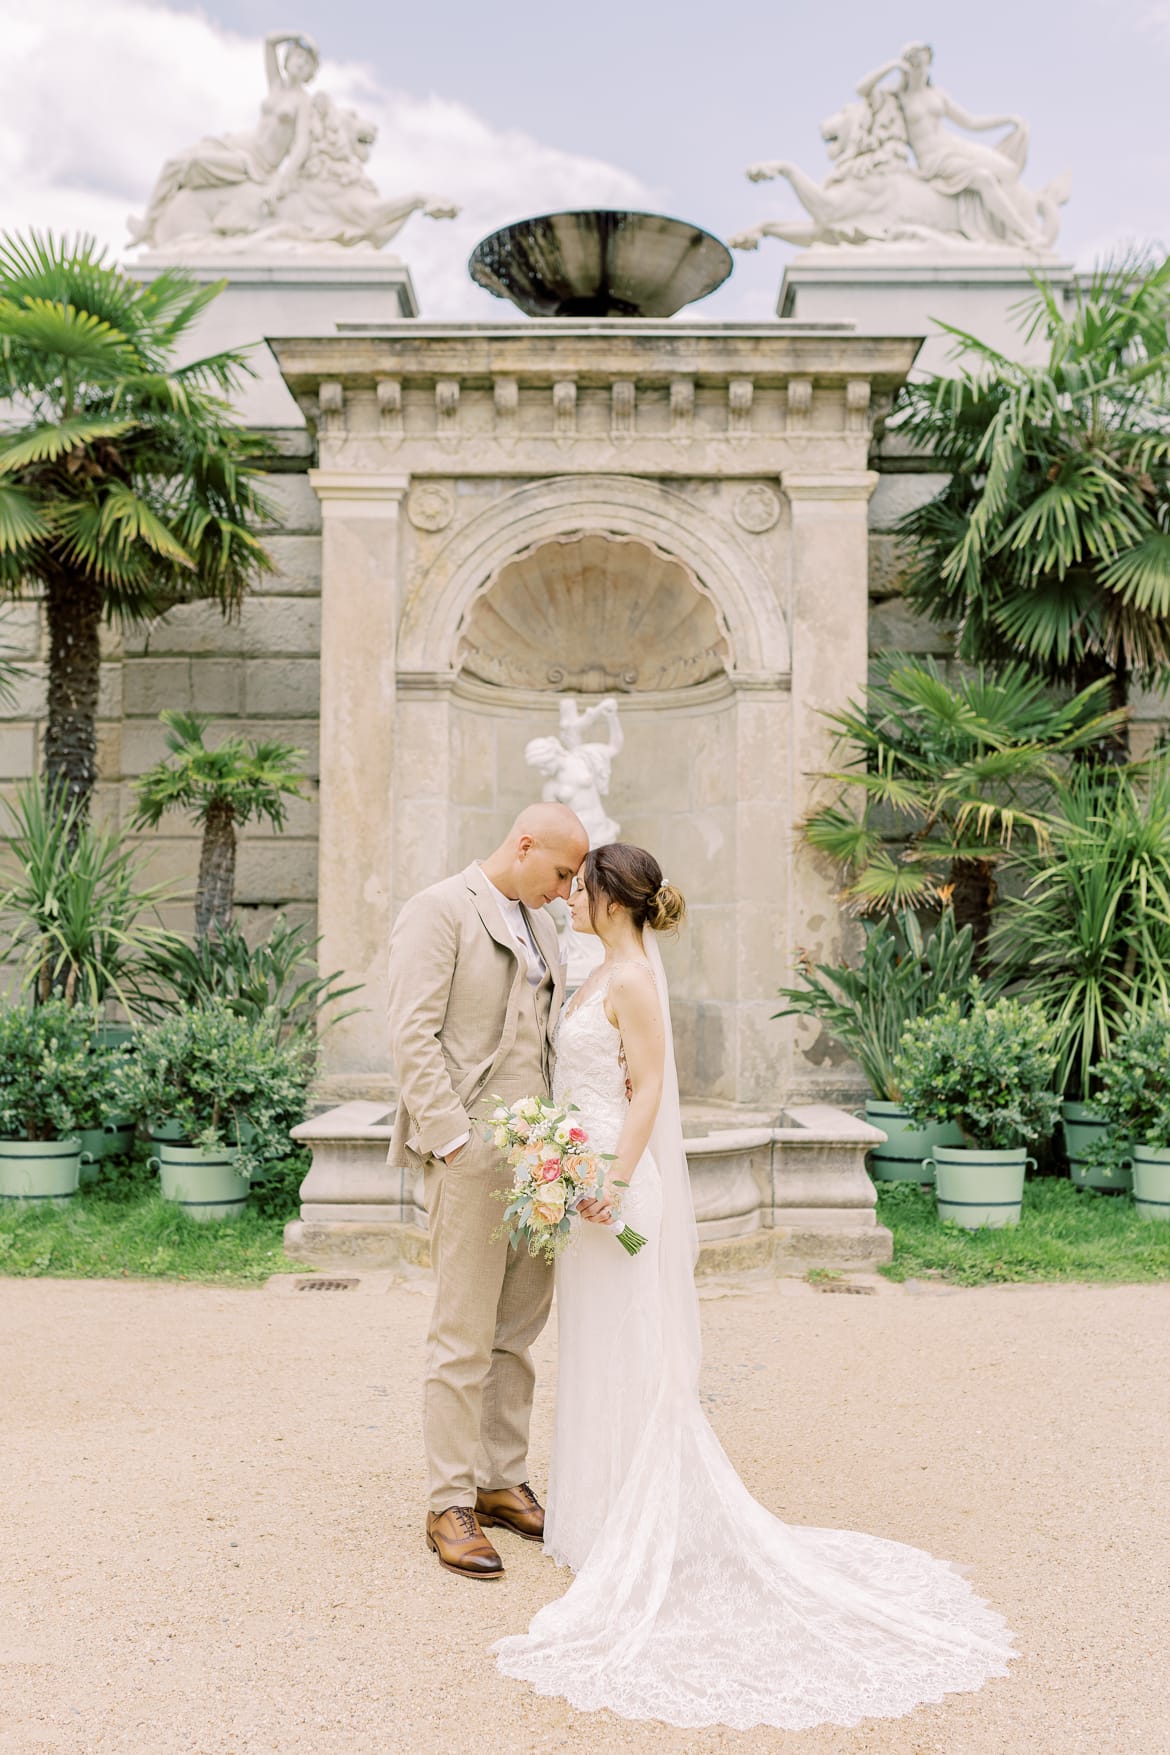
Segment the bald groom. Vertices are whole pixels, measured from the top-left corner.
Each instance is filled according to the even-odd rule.
[[[525,809],[492,855],[413,897],[403,908],[392,932],[389,961],[389,1028],[401,1093],[388,1163],[423,1166],[435,1290],[425,1366],[424,1434],[428,1471],[427,1543],[442,1565],[463,1576],[485,1580],[501,1576],[504,1564],[482,1527],[501,1525],[530,1540],[542,1540],[544,1513],[527,1480],[527,1445],[534,1379],[530,1348],[547,1319],[554,1281],[550,1265],[496,1237],[504,1208],[493,1196],[503,1183],[501,1155],[484,1141],[477,1120],[489,1095],[510,1102],[551,1091],[552,1035],[565,991],[557,933],[544,905],[567,894],[588,849],[588,836],[574,812],[559,804],[541,802]]]

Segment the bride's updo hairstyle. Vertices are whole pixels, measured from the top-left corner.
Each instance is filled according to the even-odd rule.
[[[685,916],[686,907],[683,895],[674,885],[664,880],[662,869],[655,857],[644,849],[630,844],[613,842],[591,850],[585,859],[582,876],[588,896],[590,919],[596,926],[597,910],[603,900],[613,902],[627,910],[639,931],[648,924],[655,932],[677,931]]]

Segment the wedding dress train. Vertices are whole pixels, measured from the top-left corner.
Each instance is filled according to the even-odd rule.
[[[527,1632],[494,1645],[500,1670],[583,1710],[606,1708],[631,1719],[659,1719],[680,1727],[768,1725],[792,1730],[894,1716],[1005,1674],[1014,1649],[1004,1621],[952,1566],[908,1545],[864,1534],[786,1525],[751,1499],[698,1404],[698,1306],[693,1280],[695,1233],[669,1028],[664,1095],[650,1146],[623,1198],[623,1217],[649,1240],[637,1257],[628,1258],[610,1230],[581,1221],[557,1266],[559,1376],[546,1523],[545,1551],[576,1574],[565,1594],[538,1612]],[[559,1030],[555,1096],[574,1100],[595,1146],[614,1150],[627,1108],[619,1041],[599,989],[567,1010]],[[647,931],[646,946],[667,1019],[669,1000],[658,948]]]

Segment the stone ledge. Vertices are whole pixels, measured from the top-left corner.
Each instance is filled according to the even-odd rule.
[[[727,1126],[685,1140],[701,1248],[696,1272],[701,1275],[768,1269],[776,1273],[803,1273],[809,1268],[874,1267],[892,1258],[892,1237],[875,1219],[876,1192],[865,1169],[865,1152],[883,1137],[878,1130],[844,1110],[826,1103],[786,1107],[783,1126]],[[311,1148],[314,1161],[301,1190],[301,1217],[286,1228],[285,1249],[292,1257],[320,1267],[360,1261],[373,1268],[429,1264],[422,1179],[416,1170],[386,1163],[394,1110],[387,1102],[352,1099],[297,1126],[292,1137]]]
[[[870,1270],[893,1259],[893,1235],[883,1226],[818,1229],[764,1229],[749,1235],[701,1243],[695,1271],[698,1278],[751,1273],[801,1277],[811,1269]],[[319,1270],[346,1267],[362,1270],[430,1269],[429,1238],[419,1226],[386,1220],[332,1222],[304,1219],[290,1222],[284,1233],[284,1252],[291,1258]]]

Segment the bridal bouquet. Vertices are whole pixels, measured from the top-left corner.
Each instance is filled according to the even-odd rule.
[[[499,1099],[485,1127],[485,1138],[504,1154],[513,1173],[511,1187],[497,1194],[507,1202],[502,1226],[514,1249],[525,1236],[531,1253],[552,1262],[569,1241],[571,1215],[583,1199],[599,1198],[604,1188],[606,1163],[612,1161],[612,1155],[592,1152],[586,1132],[571,1120],[576,1107],[570,1103],[559,1105],[540,1097],[530,1097],[508,1106]],[[629,1255],[635,1255],[647,1241],[639,1233],[615,1220],[617,1238]]]

